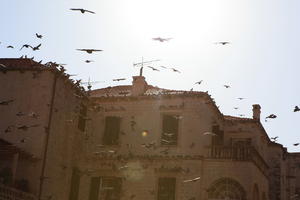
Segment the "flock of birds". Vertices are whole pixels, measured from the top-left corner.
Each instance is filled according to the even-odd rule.
[[[25,48],[29,49],[29,47],[33,51],[38,51],[42,45],[41,43],[35,46],[29,44],[25,44],[20,47],[19,51],[20,51]],[[89,54],[91,54],[95,52],[99,52],[103,51],[102,49],[82,48],[78,48],[77,51],[85,52]],[[81,8],[70,8],[70,10],[75,12],[79,12],[83,14],[88,13],[93,14],[97,14],[93,11]],[[172,38],[155,37],[151,40],[156,41],[161,43],[168,42],[174,38]],[[173,67],[158,66],[159,68],[164,69],[169,69],[174,72],[179,73],[181,73],[181,71]],[[213,43],[217,45],[222,45],[222,46],[231,44],[230,42],[226,41],[221,41]],[[278,116],[274,114],[271,114],[264,118],[266,123],[269,119],[274,119]],[[90,89],[91,88],[91,84],[96,83],[100,81],[92,82],[89,80],[88,82],[84,82],[81,84],[88,84],[88,88]],[[153,70],[154,71],[159,71],[161,70],[150,65],[146,66],[146,67]],[[7,105],[12,101],[10,100],[6,101],[2,101],[1,100],[0,105]],[[39,39],[40,39],[44,38],[42,34],[35,33],[35,37]],[[117,78],[112,80],[113,81],[123,81],[127,79],[125,78]],[[300,110],[299,106],[295,106],[294,110],[292,111],[296,112],[299,112]],[[204,82],[201,80],[196,82],[195,81],[195,85],[200,85]],[[84,63],[91,63],[96,61],[87,59]],[[7,45],[6,48],[10,49],[14,49],[15,47],[11,45]],[[231,88],[231,86],[227,84],[222,85],[227,89]],[[275,143],[278,137],[279,136],[275,136],[277,137],[271,138]],[[140,66],[141,63],[143,68],[143,62],[138,64],[134,64],[134,66]],[[239,97],[236,99],[241,100],[246,99],[242,97]],[[1,64],[0,68],[4,68],[7,67],[2,64]],[[234,107],[235,111],[239,109],[239,107]],[[239,114],[240,117],[246,116],[243,114]],[[299,145],[299,143],[294,143],[295,146]],[[42,60],[38,62],[42,64]],[[21,58],[24,58],[24,56],[21,56]],[[61,66],[65,64],[59,64]],[[192,89],[189,91],[193,91],[193,87]],[[22,128],[26,129],[26,126]],[[25,58],[27,58],[26,54]],[[34,58],[33,56],[32,59]]]

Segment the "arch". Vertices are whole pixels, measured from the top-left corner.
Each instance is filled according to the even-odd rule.
[[[233,179],[229,178],[221,178],[212,183],[208,190],[208,199],[219,199],[219,200],[223,199],[237,200],[246,200],[246,192],[240,183]]]
[[[253,200],[259,200],[259,190],[257,184],[254,184],[253,191]]]

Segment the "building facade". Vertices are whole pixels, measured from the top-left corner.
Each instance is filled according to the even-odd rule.
[[[223,115],[219,110],[210,95],[204,92],[168,90],[148,85],[143,76],[134,76],[132,85],[115,86],[86,92],[79,89],[78,84],[72,83],[62,69],[40,66],[39,78],[36,77],[34,67],[30,65],[20,71],[24,60],[8,60],[2,59],[1,63],[10,68],[2,71],[0,80],[2,84],[13,83],[5,86],[0,101],[12,101],[0,107],[3,119],[1,139],[16,147],[14,154],[10,154],[8,165],[13,166],[11,171],[19,171],[14,179],[24,176],[29,182],[31,192],[38,199],[101,200],[145,199],[170,200],[215,200],[219,199],[252,200],[285,200],[298,199],[300,194],[300,153],[289,153],[282,145],[272,142],[260,122],[260,108],[258,104],[253,105],[253,118],[242,118]],[[18,116],[17,112],[30,113],[35,112],[40,116],[34,121],[31,117]],[[16,163],[15,152],[27,159],[27,164]],[[26,135],[22,133],[24,124],[28,125]],[[5,130],[12,125],[9,135]],[[27,141],[20,143],[21,136]]]

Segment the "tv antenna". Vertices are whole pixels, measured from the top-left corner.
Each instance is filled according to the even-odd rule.
[[[136,67],[140,67],[140,76],[142,76],[144,64],[151,64],[151,63],[160,61],[160,59],[151,60],[147,61],[144,61],[143,56],[142,58],[142,62],[137,63],[133,63],[133,66]]]
[[[95,84],[105,82],[103,81],[95,81],[91,82],[90,80],[90,76],[88,79],[88,82],[81,82],[82,85],[87,85],[87,88],[90,90],[92,86],[92,84]]]

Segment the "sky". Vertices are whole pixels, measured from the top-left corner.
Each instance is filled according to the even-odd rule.
[[[293,112],[295,105],[300,106],[300,86],[299,82],[300,68],[300,38],[300,0],[153,0],[25,0],[0,0],[1,9],[0,18],[0,58],[16,58],[26,55],[44,63],[51,61],[67,64],[65,68],[69,74],[75,74],[74,79],[82,79],[85,83],[89,78],[92,82],[100,81],[92,85],[94,89],[111,86],[132,84],[132,76],[139,74],[139,68],[132,66],[137,62],[160,59],[150,65],[161,70],[157,72],[145,67],[143,74],[149,84],[163,88],[181,90],[208,91],[215,100],[221,112],[226,115],[252,117],[252,104],[260,104],[262,108],[261,121],[270,137],[280,136],[277,141],[287,147],[290,152],[300,151],[300,146],[293,146],[293,143],[300,142],[300,112]],[[104,51],[89,54],[75,50],[81,48],[96,48]],[[42,43],[40,50],[34,51],[24,48],[20,51],[23,44],[28,44],[35,46]],[[72,11],[69,8],[82,8],[96,12],[95,14]],[[153,41],[154,37],[173,38],[167,42]],[[265,122],[264,118],[272,113],[278,117]],[[174,72],[170,69],[164,69],[159,66],[178,69],[181,73]],[[126,81],[114,82],[114,78],[126,78]],[[35,37],[35,33],[42,34],[44,38],[40,39]],[[229,41],[228,45],[215,44],[222,41]],[[199,80],[204,80],[199,86],[194,84]],[[84,63],[87,59],[95,61],[91,63]],[[5,48],[9,45],[13,45],[15,49]],[[223,85],[231,85],[227,90]],[[242,96],[245,100],[237,100]],[[236,111],[233,107],[240,107]]]

